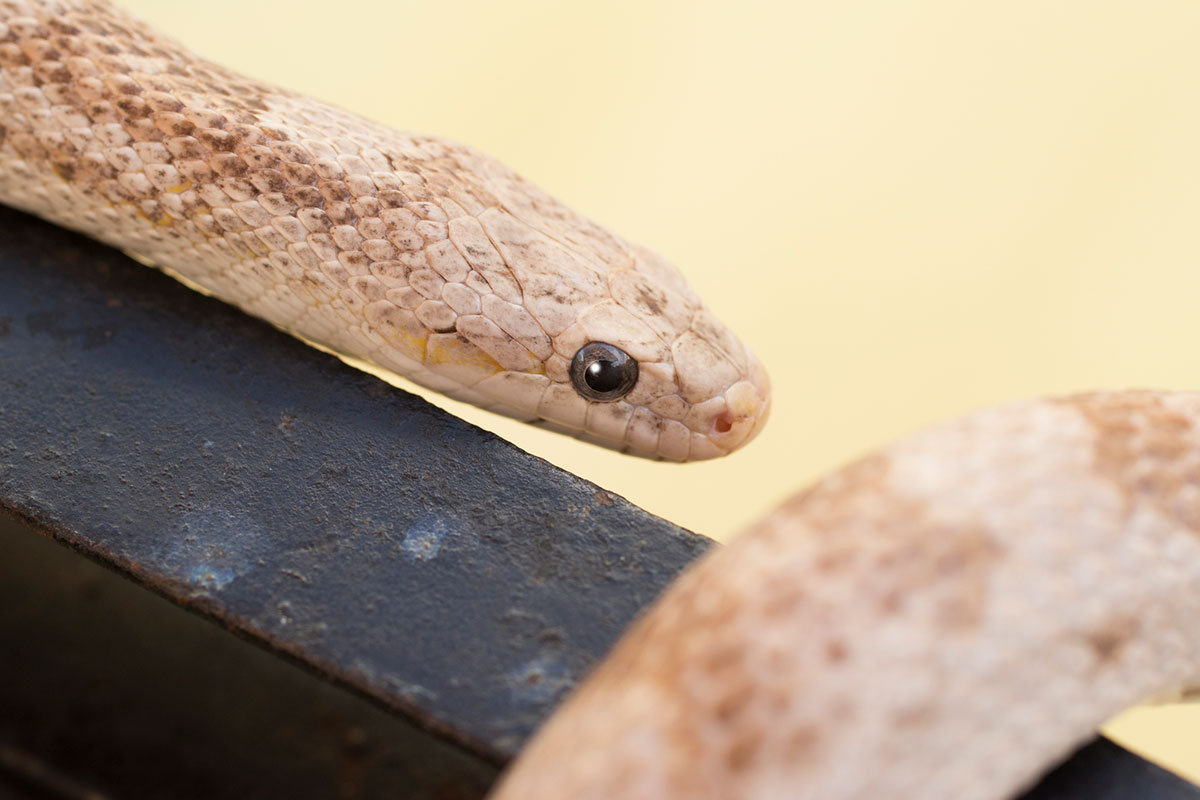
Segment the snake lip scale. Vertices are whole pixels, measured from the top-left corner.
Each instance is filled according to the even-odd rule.
[[[1200,396],[1184,393],[1118,392],[1020,402],[968,415],[879,450],[792,498],[729,545],[712,551],[677,581],[533,740],[497,789],[497,800],[608,800],[922,797],[985,800],[1013,796],[1122,707],[1200,684]],[[483,407],[635,455],[678,461],[724,456],[760,431],[771,407],[769,379],[754,354],[716,318],[673,265],[578,215],[486,154],[439,137],[399,132],[323,103],[239,75],[194,54],[106,0],[0,0],[0,200],[118,247],[298,336]]]

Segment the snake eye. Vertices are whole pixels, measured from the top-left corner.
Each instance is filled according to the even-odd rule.
[[[605,343],[593,342],[582,347],[575,355],[571,363],[570,374],[574,387],[583,397],[602,402],[614,401],[628,393],[638,380],[638,364],[636,360],[617,347]]]

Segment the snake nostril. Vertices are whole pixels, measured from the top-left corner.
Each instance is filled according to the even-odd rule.
[[[732,428],[734,424],[727,413],[724,413],[717,417],[713,424],[713,429],[716,433],[721,434],[728,433]]]

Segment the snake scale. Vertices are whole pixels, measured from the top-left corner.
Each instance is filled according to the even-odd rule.
[[[973,414],[882,449],[798,494],[729,545],[712,552],[674,584],[537,736],[497,789],[497,799],[1011,797],[1122,707],[1200,684],[1200,397],[1126,391],[1022,402]],[[762,427],[771,401],[766,373],[750,351],[718,321],[670,263],[584,219],[485,154],[440,138],[394,131],[325,104],[254,81],[204,60],[105,0],[0,0],[0,200],[115,245],[246,311],[331,350],[365,360],[454,397],[637,455],[680,461],[722,455],[744,444]]]

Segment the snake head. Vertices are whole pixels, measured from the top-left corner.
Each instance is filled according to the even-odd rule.
[[[365,308],[366,319],[390,347],[371,353],[371,360],[456,399],[630,454],[673,461],[701,460],[727,454],[749,441],[764,424],[770,405],[769,379],[762,365],[738,338],[715,317],[676,268],[650,251],[628,243],[564,205],[499,162],[471,148],[441,139],[415,137],[411,148],[424,154],[407,168],[428,186],[420,212],[437,205],[444,221],[434,225],[417,223],[414,258],[395,268],[399,287]]]
[[[574,323],[553,340],[556,353],[573,354],[567,378],[550,387],[539,406],[539,414],[556,428],[567,422],[579,438],[641,456],[679,461],[707,459],[727,454],[749,441],[762,428],[770,408],[770,385],[766,371],[754,355],[708,310],[676,268],[649,250],[632,247],[632,264],[604,271],[605,296],[581,308]]]
[[[424,363],[441,362],[465,387],[435,385],[439,390],[492,410],[630,454],[673,461],[700,460],[727,454],[750,440],[764,424],[770,405],[769,379],[760,362],[705,306],[678,270],[654,253],[625,243],[521,181],[521,193],[508,192],[508,201],[474,216],[449,220],[448,236],[481,279],[480,318],[457,317],[452,340],[431,336]],[[429,358],[442,345],[452,347],[454,358]],[[464,370],[463,363],[477,363],[477,371]]]
[[[496,160],[469,147],[440,138],[395,133],[394,150],[382,150],[389,163],[403,165],[402,178],[382,199],[403,205],[379,213],[388,247],[378,247],[384,259],[362,258],[371,276],[350,280],[371,292],[362,293],[365,334],[373,345],[363,358],[458,400],[630,454],[676,462],[723,456],[748,442],[763,426],[770,406],[770,387],[765,368],[736,336],[715,317],[676,268],[649,250],[630,244],[567,207]],[[364,351],[361,342],[312,338],[342,352]]]

